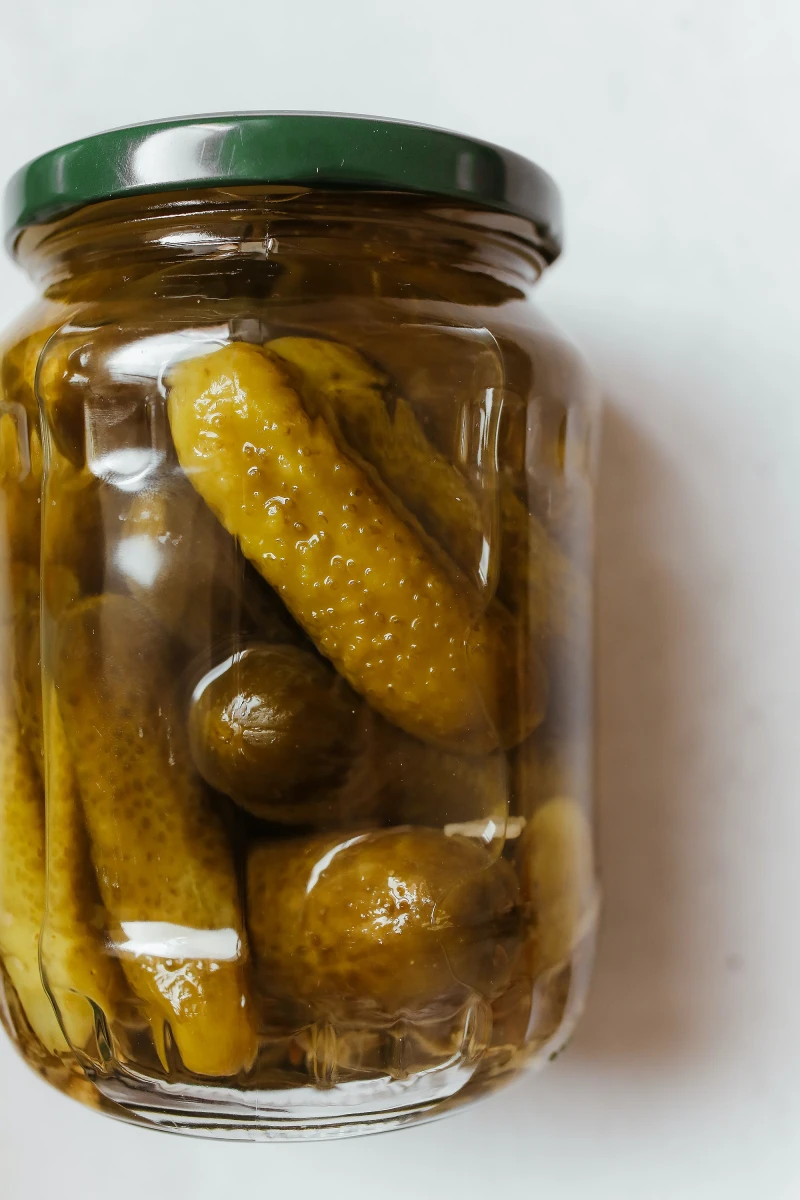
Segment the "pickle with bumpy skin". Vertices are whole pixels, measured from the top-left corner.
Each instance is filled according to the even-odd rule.
[[[462,474],[431,445],[408,404],[401,397],[394,400],[390,409],[385,396],[389,378],[370,364],[359,352],[339,343],[307,337],[285,337],[269,341],[266,348],[294,367],[304,400],[311,411],[332,417],[346,440],[364,460],[372,465],[387,485],[418,518],[429,534],[436,538],[468,576],[474,576],[481,559],[486,523],[479,499]]]
[[[119,521],[118,498],[85,468],[77,469],[55,449],[51,453],[43,494],[42,535],[42,561],[48,567],[59,566],[72,572],[79,584],[82,595],[96,594],[103,589],[106,575],[114,566],[106,560],[106,523],[115,538]]]
[[[130,598],[106,595],[79,603],[62,616],[56,633],[53,677],[60,710],[78,780],[100,892],[127,979],[148,1013],[160,1059],[169,1065],[166,1025],[186,1068],[203,1076],[228,1076],[250,1066],[258,1049],[245,976],[246,944],[232,852],[220,822],[192,772],[184,734],[173,707],[165,637],[149,614]]]
[[[51,1054],[67,1053],[68,1046],[51,1001],[43,985],[39,965],[39,943],[45,908],[45,811],[41,781],[22,738],[20,727],[12,708],[4,695],[0,700],[0,954],[29,1024],[40,1041]]]
[[[358,747],[363,720],[362,703],[327,663],[299,647],[250,643],[211,670],[194,689],[189,718],[190,740],[195,763],[207,782],[253,814],[262,818],[300,824],[325,815],[334,816],[338,807],[334,788],[343,782]]]
[[[41,777],[44,773],[44,757],[40,655],[40,573],[26,562],[11,564],[8,577],[10,586],[11,604],[10,620],[6,620],[3,638],[6,649],[6,665],[21,735],[36,770]],[[77,596],[78,583],[73,574],[64,568],[54,567],[48,572],[44,598],[45,604],[54,611]]]
[[[106,943],[106,921],[93,872],[77,783],[56,699],[50,686],[47,707],[47,915],[42,934],[41,966],[60,1015],[62,1025],[72,1047],[88,1050],[95,1026],[95,1008],[111,1023],[126,987],[119,965]]]
[[[306,1006],[315,1019],[353,1017],[360,1009],[381,1016],[434,1014],[462,1001],[473,991],[489,999],[505,986],[521,943],[519,895],[515,872],[504,859],[493,860],[482,845],[432,829],[408,828],[322,836],[276,844],[262,843],[251,850],[248,867],[248,917],[260,991],[268,1003]]]
[[[540,672],[517,688],[520,672],[511,618],[499,606],[479,617],[468,585],[457,586],[435,555],[352,458],[342,451],[324,419],[309,417],[278,359],[259,347],[238,343],[174,366],[170,379],[170,420],[178,456],[189,479],[317,645],[355,690],[391,721],[422,738],[479,753],[520,741],[542,718],[545,684]]]
[[[38,571],[26,563],[15,563],[10,567],[9,580],[12,600],[11,613],[11,629],[6,632],[6,642],[9,652],[9,665],[16,711],[21,735],[37,773],[41,776],[43,772],[42,701],[39,653],[40,639],[40,584]]]
[[[468,575],[473,575],[481,562],[484,541],[492,535],[480,496],[458,468],[432,445],[409,404],[400,397],[387,404],[388,377],[370,364],[359,352],[339,343],[307,337],[287,337],[271,340],[266,346],[298,371],[304,396],[318,412],[330,409],[345,438],[376,470],[395,493]],[[489,484],[499,488],[500,555],[497,593],[513,612],[521,614],[534,635],[564,639],[581,629],[588,617],[588,588],[539,520],[525,508],[509,484],[502,479]]]
[[[0,531],[9,558],[17,562],[25,562],[38,569],[41,514],[40,498],[43,462],[42,449],[38,427],[38,413],[29,359],[31,355],[30,342],[40,349],[39,339],[34,335],[11,347],[4,356],[0,353],[0,491],[5,501],[0,513],[5,529]]]

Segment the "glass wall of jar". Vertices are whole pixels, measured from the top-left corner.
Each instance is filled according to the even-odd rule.
[[[0,775],[0,953],[5,1023],[27,1060],[59,1087],[132,1119],[209,1135],[302,1137],[394,1127],[475,1097],[565,1044],[584,1001],[598,906],[591,833],[591,529],[595,393],[580,360],[531,305],[530,293],[547,261],[528,220],[440,196],[265,184],[152,193],[97,202],[21,232],[15,251],[44,296],[5,340],[2,361],[2,661]]]

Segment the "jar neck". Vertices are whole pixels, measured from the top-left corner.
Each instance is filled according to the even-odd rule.
[[[92,205],[48,225],[29,227],[17,242],[16,257],[47,298],[76,302],[105,301],[147,279],[154,292],[168,298],[174,277],[209,282],[223,275],[231,286],[264,298],[340,295],[439,299],[458,304],[494,306],[523,298],[539,278],[547,263],[535,229],[528,220],[477,209],[458,208],[440,199],[402,193],[330,191],[258,186],[124,198]]]

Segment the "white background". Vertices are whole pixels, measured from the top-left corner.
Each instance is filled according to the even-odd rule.
[[[542,162],[563,186],[567,212],[568,252],[541,288],[541,304],[587,353],[607,393],[599,516],[600,810],[607,908],[596,981],[586,1018],[569,1052],[547,1072],[451,1120],[401,1133],[335,1144],[260,1146],[201,1143],[123,1127],[82,1110],[36,1081],[4,1042],[0,1048],[0,1194],[4,1200],[253,1197],[448,1200],[508,1195],[579,1200],[781,1200],[800,1196],[800,460],[800,151],[800,4],[795,0],[453,0],[256,2],[43,0],[0,6],[0,176],[50,146],[112,125],[195,111],[276,108],[365,112],[421,120],[497,140]],[[0,320],[26,303],[27,285],[10,264],[0,265]]]

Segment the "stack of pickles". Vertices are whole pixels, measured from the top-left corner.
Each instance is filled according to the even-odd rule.
[[[478,413],[482,451],[466,467],[426,428],[423,397],[407,397],[380,364],[342,340],[303,335],[197,338],[145,373],[135,334],[111,327],[57,333],[55,323],[15,342],[3,358],[0,434],[3,510],[2,628],[5,641],[0,694],[0,947],[11,1024],[50,1058],[101,1079],[115,1073],[223,1082],[242,1090],[399,1079],[461,1063],[473,1071],[497,1072],[563,1033],[576,954],[590,939],[596,910],[591,841],[585,810],[585,746],[559,714],[589,623],[588,580],[500,466],[490,411]],[[43,413],[43,457],[35,391]]]

